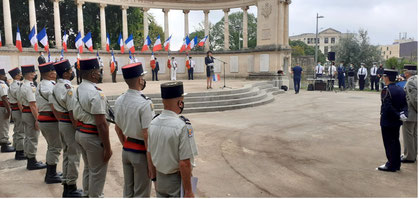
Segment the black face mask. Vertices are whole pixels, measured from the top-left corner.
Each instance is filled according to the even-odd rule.
[[[181,114],[183,112],[184,108],[184,102],[183,101],[179,101],[178,103],[180,110],[179,114]]]
[[[38,74],[36,74],[33,80],[34,81],[36,81],[38,76],[36,75]]]
[[[146,80],[145,79],[143,80],[144,82],[142,90],[144,90],[146,87]]]
[[[20,81],[23,81],[24,79],[23,75],[22,77],[21,75]]]
[[[71,81],[75,78],[75,74],[73,70],[71,74],[70,81]]]

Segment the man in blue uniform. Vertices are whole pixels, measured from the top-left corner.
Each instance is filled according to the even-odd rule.
[[[300,87],[300,83],[302,71],[303,70],[300,65],[299,67],[298,65],[292,68],[292,72],[294,80],[294,86],[295,94],[298,94],[299,92]]]
[[[341,61],[339,66],[337,70],[338,74],[338,79],[339,89],[344,90],[345,88],[345,74],[346,76],[345,71],[344,63],[345,62]]]
[[[401,161],[400,162],[401,148],[399,138],[400,131],[400,127],[407,118],[407,105],[405,93],[403,89],[395,84],[396,77],[398,73],[394,70],[385,69],[383,77],[385,84],[386,85],[382,91],[381,96],[382,105],[381,106],[381,113],[380,122],[384,146],[386,152],[386,156],[388,160],[384,165],[378,167],[377,169],[381,171],[385,171],[394,172],[400,169]]]

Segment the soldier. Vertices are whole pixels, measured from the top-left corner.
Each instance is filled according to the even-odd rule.
[[[361,68],[359,68],[357,75],[359,82],[359,88],[360,90],[364,90],[365,83],[366,77],[367,79],[368,72],[366,68],[365,69],[365,64],[363,63],[361,63]]]
[[[198,153],[194,138],[193,131],[190,121],[186,118],[177,114],[181,114],[184,108],[184,95],[182,82],[169,82],[161,84],[161,95],[163,100],[164,108],[161,114],[152,121],[149,129],[148,146],[148,150],[151,155],[153,163],[157,171],[157,185],[156,187],[157,197],[180,197],[181,185],[184,190],[184,197],[194,197],[192,190],[191,180],[192,172],[192,166],[194,166],[194,158]]]
[[[11,110],[10,105],[8,99],[8,88],[9,90],[7,83],[6,84],[7,78],[4,69],[0,69],[0,95],[1,99],[0,104],[0,138],[1,152],[3,153],[10,152],[14,152],[16,147],[10,146],[9,137],[9,130],[10,120]]]
[[[20,110],[22,107],[20,100],[18,96],[22,84],[21,80],[22,76],[20,69],[17,67],[13,69],[9,71],[8,71],[10,76],[14,79],[9,89],[9,95],[8,95],[11,108],[12,112],[12,118],[14,122],[14,126],[13,131],[14,131],[13,138],[13,145],[16,149],[15,160],[26,160],[26,158],[24,152],[24,147],[25,133],[23,128],[22,119],[22,114]]]
[[[34,65],[26,65],[21,67],[22,73],[24,77],[24,80],[19,93],[19,99],[21,99],[22,105],[22,123],[24,128],[25,134],[25,139],[24,152],[27,159],[27,169],[32,170],[43,169],[47,167],[47,165],[37,161],[36,156],[39,135],[40,131],[38,121],[36,120],[38,117],[38,109],[36,103],[36,96],[35,98],[36,87],[33,82],[33,80],[36,74]]]
[[[399,131],[403,121],[406,119],[407,109],[407,105],[406,100],[405,93],[402,88],[395,84],[395,80],[398,73],[394,70],[390,70],[386,69],[383,76],[386,87],[382,90],[381,97],[382,104],[381,107],[381,113],[380,122],[384,146],[386,152],[386,156],[388,160],[385,164],[378,167],[377,169],[381,171],[387,171],[394,172],[400,169],[400,155],[401,151],[399,137]]]
[[[124,192],[123,197],[150,197],[151,179],[155,178],[153,170],[156,170],[152,165],[150,153],[147,152],[148,140],[148,130],[150,123],[154,116],[153,105],[150,98],[146,97],[142,92],[146,86],[146,82],[143,77],[145,73],[141,63],[134,63],[122,67],[123,76],[129,88],[127,92],[119,97],[118,98],[115,103],[115,129],[123,147],[122,157],[124,176]]]
[[[77,124],[72,115],[73,105],[72,96],[73,98],[73,87],[70,82],[76,77],[68,60],[64,60],[54,64],[54,67],[57,73],[58,78],[58,82],[55,86],[51,95],[50,96],[50,100],[53,104],[54,108],[58,113],[59,117],[59,121],[58,125],[63,147],[63,187],[64,185],[63,197],[82,197],[82,191],[77,189],[78,170],[80,159],[80,152],[78,143],[75,140],[75,127]]]
[[[176,73],[177,69],[178,65],[177,67],[177,63],[174,56],[173,58],[172,56],[171,61],[171,80],[176,80]]]
[[[112,154],[109,137],[109,128],[106,117],[107,100],[103,92],[100,88],[96,87],[96,83],[100,82],[102,78],[99,65],[97,58],[80,60],[80,68],[83,80],[79,87],[76,90],[74,96],[74,104],[73,115],[74,119],[78,121],[75,138],[80,145],[81,152],[85,166],[83,176],[83,196],[94,197],[103,197],[103,190],[106,178],[107,168],[108,162]]]
[[[57,118],[59,118],[58,113],[54,109],[52,102],[50,102],[50,96],[56,83],[56,72],[52,62],[49,62],[38,66],[40,73],[41,73],[42,81],[40,82],[36,92],[36,104],[39,110],[38,120],[41,131],[47,142],[47,151],[46,155],[47,171],[45,177],[45,181],[47,184],[56,183],[62,183],[61,175],[57,174],[56,169],[60,154],[62,149],[61,140],[59,133],[57,132],[58,128],[58,122]]]
[[[413,163],[416,161],[417,153],[417,94],[417,65],[404,65],[404,73],[407,79],[406,84],[404,88],[406,94],[406,98],[408,106],[408,116],[407,120],[403,124],[403,130],[404,152],[401,158],[401,163]]]

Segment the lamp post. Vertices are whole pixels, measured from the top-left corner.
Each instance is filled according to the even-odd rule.
[[[324,16],[319,16],[318,12],[316,18],[316,32],[315,47],[315,64],[319,63],[318,62],[318,19],[320,18],[324,18]]]

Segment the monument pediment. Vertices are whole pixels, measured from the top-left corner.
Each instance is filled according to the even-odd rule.
[[[341,34],[341,32],[332,28],[329,28],[320,32],[318,33],[321,34]]]

